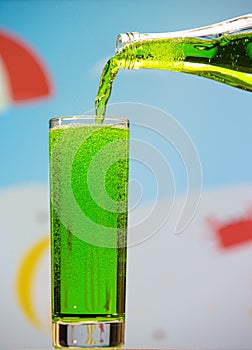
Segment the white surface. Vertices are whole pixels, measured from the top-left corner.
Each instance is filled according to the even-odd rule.
[[[252,343],[251,327],[252,323],[252,242],[224,249],[220,247],[216,233],[207,224],[207,217],[211,216],[218,219],[222,225],[233,219],[244,218],[252,202],[252,187],[240,187],[215,190],[203,193],[200,205],[195,217],[188,228],[179,235],[174,235],[174,226],[184,198],[178,198],[168,221],[157,234],[140,244],[130,247],[128,251],[128,282],[126,348],[148,348],[221,349],[249,349]],[[33,281],[34,298],[30,301],[40,322],[46,327],[43,332],[32,325],[20,307],[15,290],[15,281],[19,264],[35,243],[48,234],[48,221],[46,215],[47,211],[48,195],[46,186],[32,185],[7,190],[0,194],[1,231],[2,243],[0,247],[1,278],[0,299],[0,307],[2,311],[1,324],[1,350],[51,349],[51,339],[48,325],[49,309],[49,261],[46,255],[41,259]],[[137,209],[139,219],[150,209],[147,205]],[[162,207],[165,211],[167,202],[163,200]],[[148,234],[148,226],[144,234]],[[158,222],[158,216],[153,223]]]

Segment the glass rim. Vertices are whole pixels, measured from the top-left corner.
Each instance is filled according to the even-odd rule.
[[[88,121],[95,122],[97,117],[94,115],[72,115],[74,116],[70,116],[54,117],[50,119],[49,120],[49,127],[52,128],[55,126],[65,125],[70,124],[68,125],[73,124],[75,123],[83,126],[88,124],[83,123],[81,122]],[[127,118],[111,116],[104,116],[101,124],[97,123],[91,125],[104,126],[120,124],[123,124],[127,125],[129,124],[129,120]]]

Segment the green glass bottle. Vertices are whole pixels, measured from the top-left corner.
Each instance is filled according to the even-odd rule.
[[[211,79],[248,91],[252,91],[252,14],[247,15],[209,26],[190,30],[176,32],[152,34],[142,34],[134,32],[119,35],[117,39],[117,50],[116,55],[109,60],[106,64],[103,71],[95,104],[97,115],[104,115],[107,102],[111,93],[112,84],[120,68],[132,69],[153,69],[174,71],[192,74]]]

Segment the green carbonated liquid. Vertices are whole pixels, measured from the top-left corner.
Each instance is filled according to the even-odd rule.
[[[91,126],[68,126],[56,127],[50,130],[50,150],[51,218],[52,280],[52,315],[53,321],[76,322],[83,319],[90,320],[111,321],[124,319],[126,264],[127,196],[128,168],[128,142],[129,132],[127,128],[95,125]],[[115,240],[113,247],[107,247],[102,244],[93,244],[89,242],[85,234],[93,236],[102,232],[104,227],[116,230]],[[90,185],[103,182],[106,194],[116,203],[120,203],[120,211],[106,209],[106,195],[102,193],[99,198],[94,199],[90,191]],[[101,179],[102,166],[91,166],[98,154],[106,160],[110,157],[109,148],[111,144],[118,160],[109,164],[105,177]],[[98,202],[103,200],[103,206]],[[84,216],[86,221],[81,221]],[[96,229],[91,225],[96,224]],[[91,168],[92,173],[88,174]]]
[[[111,91],[113,81],[119,69],[124,68],[138,69],[140,68],[166,70],[181,72],[192,74],[215,80],[248,91],[252,91],[252,33],[246,33],[244,34],[230,35],[226,34],[216,39],[206,38],[207,39],[186,37],[182,38],[171,38],[139,41],[128,45],[121,49],[118,54],[110,59],[105,66],[101,78],[98,93],[96,98],[95,105],[97,115],[104,115],[106,107]]]

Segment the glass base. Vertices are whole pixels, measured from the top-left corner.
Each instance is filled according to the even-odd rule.
[[[117,321],[105,322],[88,322],[68,323],[58,321],[60,322],[53,323],[53,346],[58,349],[63,348],[75,349],[92,348],[119,348],[123,347],[124,343],[124,330],[125,326],[124,322]]]

